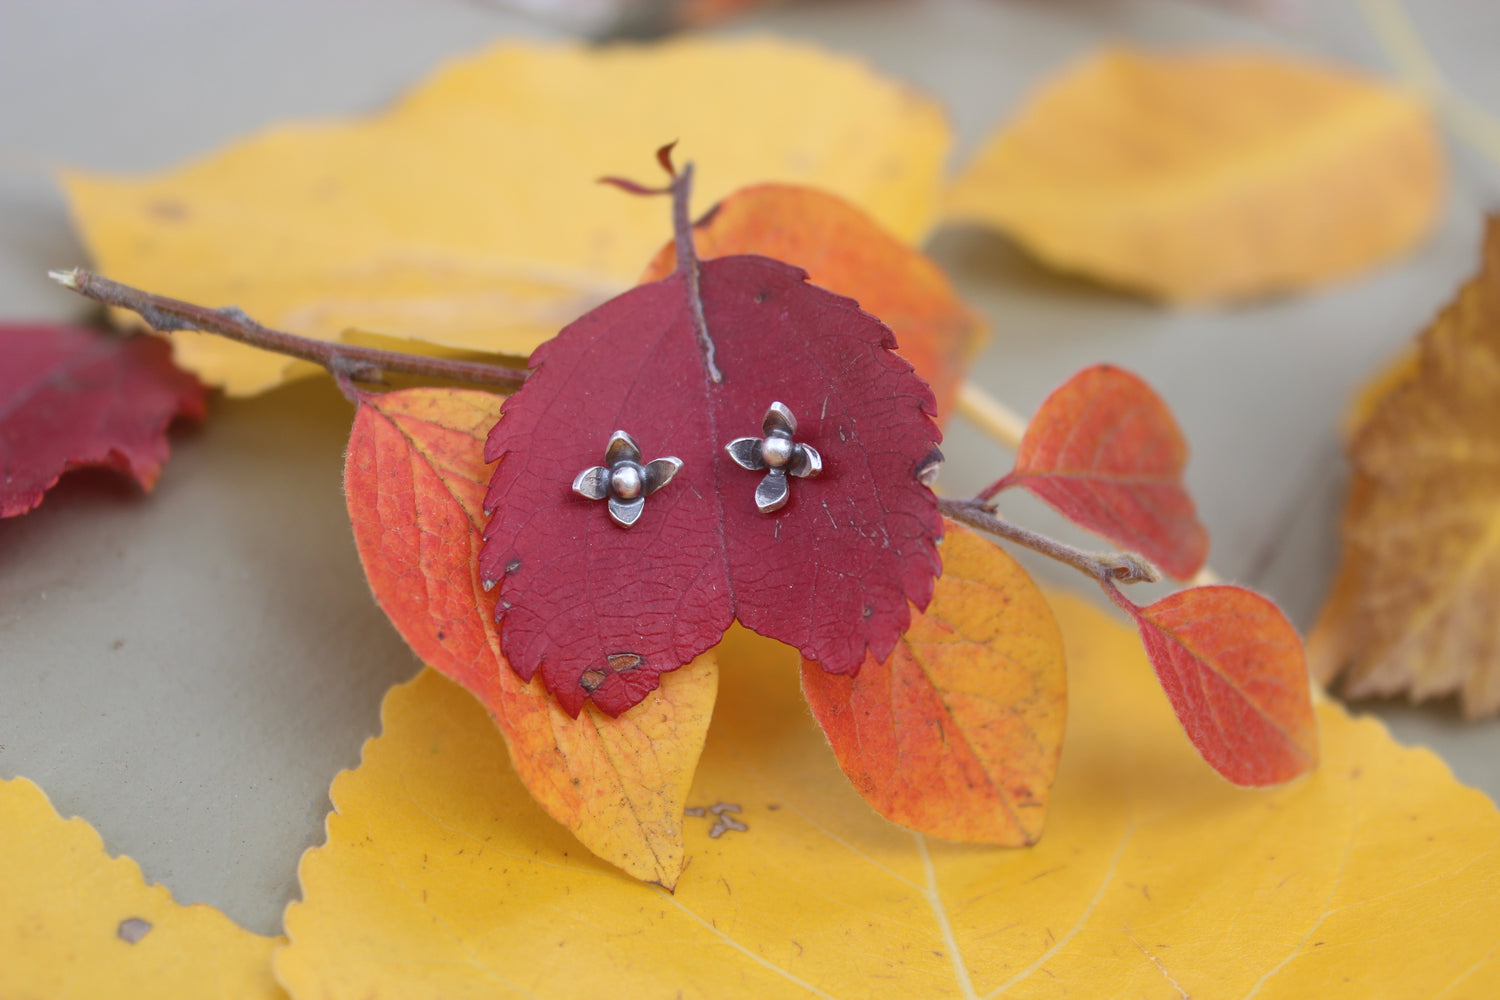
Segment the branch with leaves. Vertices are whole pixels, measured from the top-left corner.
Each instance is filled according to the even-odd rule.
[[[898,663],[916,621],[956,615],[939,574],[939,541],[951,566],[978,558],[981,577],[1011,580],[995,592],[1005,608],[1033,586],[998,548],[969,546],[964,525],[1036,551],[1083,571],[1135,620],[1160,681],[1196,747],[1218,771],[1239,784],[1274,784],[1305,772],[1316,760],[1316,737],[1300,641],[1271,602],[1239,587],[1194,587],[1144,607],[1125,597],[1119,585],[1196,574],[1208,544],[1181,479],[1187,447],[1165,403],[1138,377],[1108,365],[1085,369],[1051,394],[1020,437],[1015,467],[972,499],[939,499],[930,488],[941,459],[934,392],[897,353],[893,333],[853,301],[809,282],[803,270],[736,245],[736,214],[722,206],[696,227],[690,223],[691,167],[675,170],[667,147],[657,155],[670,180],[659,189],[607,178],[630,193],[670,195],[673,239],[641,284],[578,319],[533,353],[527,370],[311,340],[263,327],[237,309],[211,309],[162,297],[79,270],[54,274],[65,285],[108,305],[132,309],[157,330],[202,329],[323,365],[358,407],[345,468],[350,514],[365,569],[381,605],[422,659],[465,684],[494,712],[528,788],[592,848],[638,877],[671,885],[681,867],[681,840],[645,832],[624,846],[599,817],[600,798],[623,797],[647,815],[679,813],[713,701],[713,649],[733,620],[802,651],[808,699],[850,777],[872,765],[859,751],[871,738],[841,722]],[[997,843],[1030,843],[1039,834],[1062,728],[1049,731],[1048,711],[1010,723],[1051,747],[1029,776],[1004,788],[1002,808],[923,800],[952,759],[964,727],[997,722],[940,718],[931,774],[904,773],[898,752],[889,787],[860,789],[885,816],[932,833]],[[581,788],[578,773],[599,773],[588,753],[548,754],[575,743],[583,720],[608,742],[628,747],[653,717],[652,750],[669,772],[611,789]],[[1090,553],[1004,519],[994,499],[1010,488],[1023,488],[1127,551]],[[1032,620],[1023,633],[1049,651],[1028,702],[1049,707],[1064,689],[1061,646]],[[463,389],[368,390],[391,371],[514,391],[509,399]],[[663,703],[680,721],[660,728]],[[435,556],[432,524],[447,532]],[[951,816],[978,814],[955,829]]]

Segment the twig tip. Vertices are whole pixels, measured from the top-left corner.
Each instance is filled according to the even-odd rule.
[[[48,270],[48,277],[62,286],[71,290],[78,290],[79,286],[78,278],[79,272],[77,268],[65,270]]]

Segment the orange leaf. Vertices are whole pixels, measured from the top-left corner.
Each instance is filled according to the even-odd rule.
[[[1234,51],[1156,54],[1113,47],[1096,53],[1047,82],[979,153],[950,191],[948,217],[997,226],[1051,265],[1170,301],[1222,301],[1322,285],[1406,252],[1430,231],[1441,202],[1445,168],[1437,132],[1420,98],[1340,69],[1268,53]]]
[[[695,247],[703,259],[738,254],[760,254],[804,268],[814,284],[856,300],[865,311],[879,318],[897,335],[897,350],[934,389],[940,420],[946,419],[967,369],[986,337],[983,321],[963,304],[943,272],[927,257],[887,231],[866,212],[836,196],[815,189],[781,184],[767,184],[744,188],[721,201],[694,225]],[[652,262],[641,282],[660,280],[675,267],[675,250],[669,243]]]
[[[524,684],[503,660],[493,620],[494,600],[480,585],[477,563],[483,521],[482,504],[489,472],[481,457],[485,435],[498,418],[501,400],[487,393],[452,389],[416,389],[361,398],[344,469],[348,506],[361,559],[378,603],[421,659],[469,688],[495,716],[521,780],[541,805],[594,852],[639,879],[673,885],[682,867],[682,809],[703,743],[717,688],[717,668],[710,653],[662,679],[662,686],[628,715],[614,720],[591,708],[570,719],[538,684]]]
[[[1106,588],[1112,599],[1135,618],[1152,666],[1190,740],[1210,765],[1235,784],[1261,786],[1284,782],[1311,770],[1318,758],[1317,734],[1306,664],[1299,637],[1274,602],[1241,587],[1223,585],[1186,589],[1145,607],[1137,607],[1111,586]]]
[[[1343,552],[1337,582],[1309,640],[1309,656],[1315,675],[1327,681],[1342,674],[1344,690],[1352,696],[1386,695],[1406,690],[1415,701],[1458,692],[1468,717],[1500,713],[1500,649],[1494,614],[1500,603],[1500,387],[1500,217],[1489,218],[1479,272],[1418,338],[1414,353],[1387,370],[1357,400],[1350,456],[1354,474],[1342,520]]]
[[[1034,843],[1040,835],[1061,748],[1066,710],[1066,673],[1061,634],[1044,597],[1021,566],[1000,548],[950,520],[941,547],[944,569],[926,613],[914,610],[911,627],[886,663],[868,660],[856,677],[829,674],[814,661],[803,661],[802,688],[846,775],[867,802],[887,818],[917,830],[951,840],[1020,846]]]
[[[1077,523],[1161,565],[1173,577],[1184,580],[1197,572],[1207,558],[1208,534],[1196,518],[1193,502],[1181,480],[1187,457],[1187,444],[1167,404],[1139,376],[1109,365],[1097,365],[1075,374],[1044,401],[1023,435],[1013,471],[983,495],[987,497],[1010,485],[1022,486]]]

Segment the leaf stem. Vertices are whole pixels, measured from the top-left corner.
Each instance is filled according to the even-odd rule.
[[[716,364],[715,346],[708,330],[703,310],[700,283],[700,269],[693,238],[693,230],[690,214],[690,203],[694,165],[690,162],[674,175],[671,186],[673,227],[676,258],[676,270],[684,276],[694,328],[702,350],[710,379],[715,383],[721,383],[724,377]]]
[[[1112,580],[1100,580],[1100,585],[1105,594],[1114,604],[1133,618],[1139,618],[1140,606],[1137,605],[1121,592]]]
[[[485,363],[431,357],[329,342],[287,333],[263,326],[236,307],[214,309],[150,293],[82,269],[49,272],[49,276],[62,285],[105,305],[128,309],[138,314],[149,326],[160,332],[194,330],[212,333],[255,347],[319,364],[339,378],[370,382],[380,380],[383,372],[399,372],[509,390],[517,389],[527,377],[526,370]]]
[[[987,502],[1004,490],[1014,485],[1013,478],[1016,474],[1012,471],[982,490],[976,495],[975,499]]]
[[[1071,546],[999,517],[983,500],[977,498],[958,500],[938,497],[938,510],[953,519],[1028,548],[1071,566],[1110,589],[1114,583],[1156,582],[1161,578],[1159,571],[1148,561],[1136,554],[1124,552],[1091,552]]]

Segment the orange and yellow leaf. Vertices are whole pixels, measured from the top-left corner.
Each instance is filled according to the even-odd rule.
[[[639,879],[673,885],[683,864],[682,808],[707,728],[717,689],[717,670],[711,652],[665,677],[661,687],[629,713],[613,719],[591,708],[572,719],[539,684],[520,681],[502,655],[494,621],[495,595],[483,591],[476,560],[485,521],[482,508],[489,471],[482,458],[484,436],[498,418],[501,398],[483,392],[451,389],[417,389],[363,397],[346,456],[345,489],[357,547],[378,603],[421,659],[466,686],[494,715],[517,773],[539,803],[589,849]]]
[[[803,662],[802,689],[845,774],[865,800],[886,818],[921,832],[951,840],[1014,846],[1034,843],[1041,834],[1065,729],[1067,682],[1061,635],[1045,598],[1021,566],[1002,549],[963,526],[949,520],[940,549],[944,570],[927,611],[913,611],[912,625],[887,662],[868,659],[857,676],[833,675],[811,660]]]

